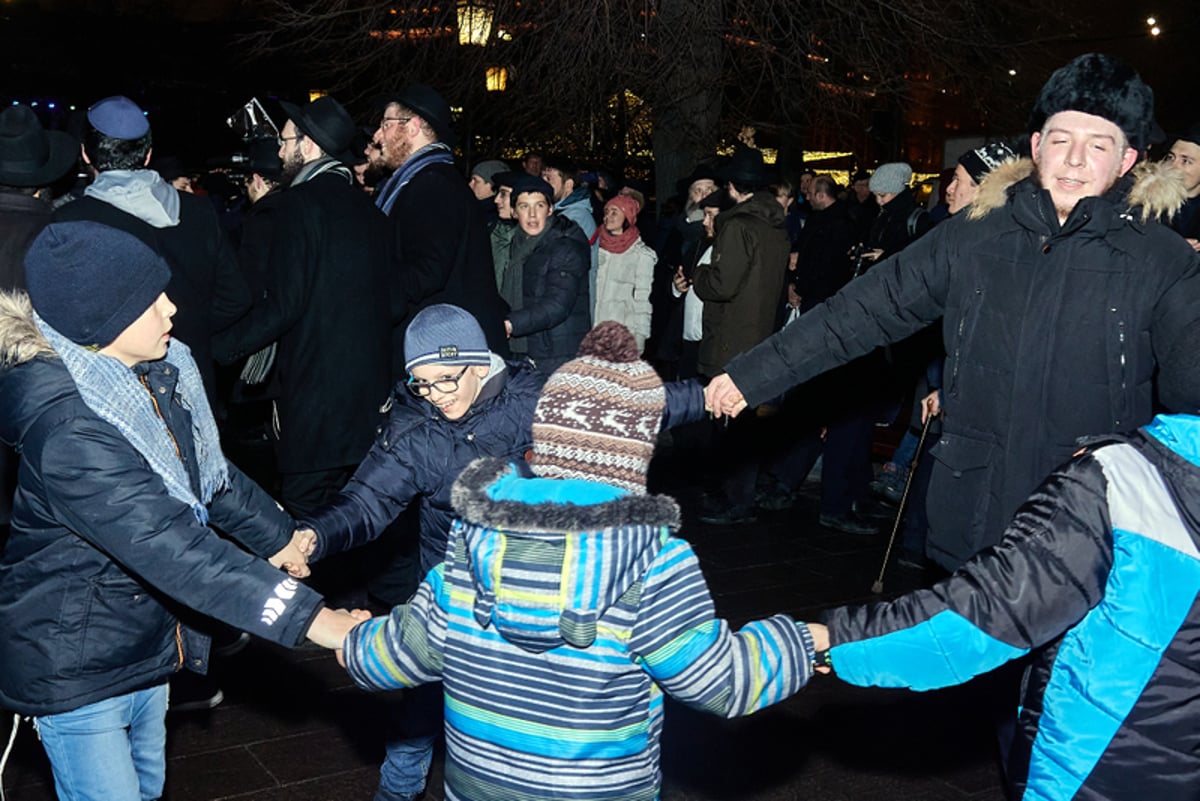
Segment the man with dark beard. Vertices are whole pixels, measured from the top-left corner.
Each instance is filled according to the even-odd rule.
[[[343,487],[372,443],[380,409],[390,390],[390,320],[385,220],[359,188],[349,164],[353,162],[354,124],[342,106],[331,97],[323,97],[303,107],[281,103],[289,118],[279,137],[282,183],[287,188],[279,199],[264,277],[266,289],[247,316],[214,340],[218,361],[229,364],[276,342],[275,370],[280,382],[274,417],[275,453],[281,481],[281,501],[295,517],[310,512]]]
[[[1041,92],[1030,120],[1032,159],[1006,162],[986,177],[969,212],[949,219],[768,340],[733,359],[705,391],[708,403],[717,414],[735,414],[879,345],[900,340],[944,316],[943,432],[932,452],[935,459],[928,496],[929,556],[950,570],[997,541],[1014,512],[1046,475],[1076,450],[1079,436],[1130,431],[1152,419],[1154,373],[1162,342],[1174,341],[1183,327],[1200,314],[1200,275],[1197,256],[1180,237],[1154,221],[1181,205],[1187,193],[1176,170],[1147,165],[1128,175],[1147,141],[1153,116],[1153,94],[1133,69],[1107,56],[1087,53],[1053,74]]]
[[[375,191],[375,204],[388,217],[393,254],[391,271],[404,287],[407,309],[393,308],[394,379],[405,377],[402,345],[404,332],[412,318],[421,310],[433,304],[446,303],[465,309],[480,323],[491,351],[507,358],[509,347],[503,326],[505,310],[496,286],[487,226],[476,197],[454,165],[450,107],[444,99],[430,86],[415,84],[389,98],[375,137],[382,149],[382,160],[394,174]]]

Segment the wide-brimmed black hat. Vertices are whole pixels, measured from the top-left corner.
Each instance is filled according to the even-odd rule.
[[[761,150],[742,147],[736,150],[728,162],[717,171],[718,176],[722,181],[732,182],[736,185],[755,186],[765,186],[776,179],[775,173],[764,162]]]
[[[690,174],[678,180],[676,184],[677,195],[686,196],[692,185],[698,181],[703,180],[710,180],[717,184],[721,182],[715,170],[706,164],[700,164],[695,167]]]
[[[385,104],[396,103],[409,109],[426,121],[437,135],[439,141],[449,146],[455,144],[455,136],[451,127],[452,119],[449,104],[436,90],[425,84],[412,84],[397,93],[386,95],[382,98]]]
[[[305,135],[309,137],[329,156],[348,165],[354,165],[356,158],[352,148],[357,129],[351,117],[341,104],[330,96],[323,96],[303,106],[280,100],[280,105],[288,117]]]
[[[27,105],[19,104],[5,107],[0,113],[0,184],[18,187],[40,187],[49,185],[66,174],[73,166],[79,156],[79,142],[64,132],[44,130],[37,116]]]

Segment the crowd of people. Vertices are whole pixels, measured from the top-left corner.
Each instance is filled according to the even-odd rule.
[[[1092,53],[1054,72],[1034,103],[1027,139],[984,143],[963,153],[932,209],[917,203],[910,164],[886,162],[840,186],[831,175],[802,171],[793,185],[752,146],[697,165],[659,216],[643,188],[563,156],[527,151],[519,164],[491,158],[459,171],[449,103],[420,83],[384,97],[366,129],[332,96],[283,108],[278,132],[249,141],[239,192],[155,155],[151,120],[131,98],[113,95],[89,106],[81,139],[43,127],[33,109],[17,103],[0,111],[0,667],[0,708],[34,721],[62,800],[149,801],[164,791],[166,710],[220,703],[216,685],[182,683],[252,635],[293,648],[308,640],[332,650],[363,689],[408,689],[389,729],[376,801],[408,801],[423,793],[436,737],[447,741],[446,798],[476,801],[510,798],[656,799],[664,694],[716,715],[744,716],[791,696],[821,672],[858,684],[931,689],[1023,659],[1026,673],[1000,729],[1013,798],[1192,799],[1200,782],[1200,743],[1195,734],[1200,578],[1200,359],[1200,125],[1152,148],[1153,94],[1133,69]],[[777,615],[734,630],[718,615],[682,527],[680,506],[647,482],[654,451],[665,444],[689,455],[701,523],[735,528],[792,505],[820,461],[820,526],[851,536],[879,536],[869,504],[902,502],[901,562],[926,572],[931,588],[879,605],[830,611],[823,624]],[[906,431],[891,460],[876,470],[872,446],[881,424]]]

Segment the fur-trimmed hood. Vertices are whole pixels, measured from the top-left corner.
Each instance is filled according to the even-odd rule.
[[[48,341],[44,338],[34,322],[32,306],[28,295],[23,292],[0,292],[0,368],[12,367],[29,361],[39,356],[56,356],[55,352]]]
[[[1167,220],[1175,215],[1187,199],[1187,192],[1181,173],[1170,165],[1154,162],[1141,162],[1119,181],[1109,193],[1114,203],[1123,202],[1120,212],[1128,214],[1143,224],[1153,220]],[[967,212],[967,220],[979,220],[1006,204],[1017,184],[1035,175],[1035,164],[1030,158],[1022,158],[1003,163],[983,178],[976,197]]]
[[[630,495],[616,487],[585,481],[522,477],[515,466],[495,457],[476,460],[461,473],[452,490],[452,504],[462,520],[451,535],[455,562],[472,574],[476,592],[474,614],[481,627],[494,626],[503,637],[529,651],[542,652],[565,644],[587,648],[597,637],[597,621],[628,592],[637,592],[641,581],[671,531],[680,525],[679,506],[666,496]]]
[[[40,417],[63,401],[79,400],[75,385],[55,351],[36,326],[30,301],[26,292],[0,292],[0,441],[16,446],[21,444],[29,427]]]

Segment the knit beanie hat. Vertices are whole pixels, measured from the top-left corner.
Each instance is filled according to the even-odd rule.
[[[648,363],[640,360],[634,336],[622,324],[607,320],[594,327],[582,340],[577,357],[554,372],[544,386],[534,414],[532,467],[537,476],[582,479],[617,486],[638,495],[646,493],[646,475],[656,442],[666,398],[661,379]]]
[[[490,365],[490,355],[485,335],[475,318],[466,310],[450,304],[435,304],[424,309],[417,314],[406,329],[404,344],[405,368],[410,373],[415,367],[435,363],[449,366]]]
[[[495,188],[499,186],[494,178],[499,174],[510,171],[509,167],[505,162],[498,160],[486,160],[477,164],[472,171],[472,175],[477,175]]]
[[[171,276],[170,268],[158,254],[134,235],[93,221],[50,223],[34,240],[24,259],[27,288],[34,310],[53,328],[75,343],[96,349],[109,345],[150,307],[165,289]]]
[[[977,184],[991,171],[1005,162],[1016,158],[1014,151],[1005,144],[1000,142],[994,142],[965,152],[958,160],[971,177],[973,181]]]
[[[627,223],[631,227],[636,225],[636,221],[639,209],[639,205],[637,201],[634,197],[627,195],[617,195],[610,199],[605,204],[605,209],[609,206],[614,206],[620,210],[624,216]]]
[[[871,192],[885,194],[898,194],[908,187],[912,177],[912,170],[909,164],[901,162],[881,164],[870,177],[869,186]]]
[[[1048,118],[1061,111],[1077,111],[1101,117],[1111,122],[1123,131],[1132,148],[1145,150],[1153,121],[1153,93],[1135,70],[1118,60],[1105,54],[1089,53],[1080,56],[1053,73],[1043,88],[1031,113],[1029,132],[1041,131]]]
[[[1168,345],[1163,356],[1159,359],[1157,385],[1159,402],[1171,413],[1200,414],[1200,348],[1196,347],[1200,339],[1200,320],[1195,320],[1184,328],[1172,343]]]

